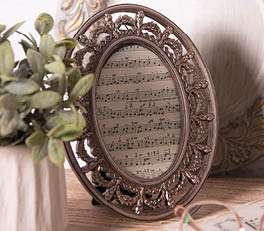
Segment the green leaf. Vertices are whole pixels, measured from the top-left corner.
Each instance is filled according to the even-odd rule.
[[[64,95],[66,91],[67,84],[67,80],[65,74],[61,75],[60,74],[59,78],[58,93],[60,93],[60,95]]]
[[[0,45],[0,74],[5,75],[7,75],[13,70],[15,62],[14,61],[14,54],[9,41],[6,41],[1,44]]]
[[[63,129],[64,128],[64,124],[58,124],[58,125],[52,128],[47,134],[47,136],[51,137],[55,135],[54,134],[58,132],[58,131]]]
[[[66,53],[66,49],[65,45],[59,45],[61,46],[56,46],[54,50],[54,54],[55,54],[59,56],[62,61]]]
[[[50,17],[52,16],[46,13],[41,13],[37,18],[35,21],[35,28],[41,36],[44,34],[48,34],[50,32],[54,25],[54,21],[52,17]]]
[[[48,90],[43,91],[39,92],[38,92],[29,98],[28,101],[29,105],[34,108],[42,109],[46,109],[54,106],[60,102],[62,98],[61,95],[56,92]]]
[[[33,147],[32,150],[32,157],[33,163],[36,163],[43,159],[48,153],[48,139],[46,136],[43,142],[39,145]]]
[[[83,129],[86,125],[85,119],[84,118],[81,113],[77,111],[74,105],[70,105],[70,106],[72,110],[73,115],[74,113],[74,125],[78,128]]]
[[[39,49],[42,56],[47,60],[52,57],[55,47],[55,42],[51,35],[45,34],[42,36],[41,36]]]
[[[0,136],[3,137],[7,137],[11,135],[12,133],[16,135],[18,123],[18,117],[16,112],[6,111],[8,110],[4,110],[1,112],[3,112],[1,116],[0,123]]]
[[[68,67],[72,67],[72,64],[77,62],[76,61],[75,59],[68,58],[64,58],[63,60],[64,64]]]
[[[38,73],[36,73],[30,76],[30,80],[35,81],[37,83],[41,83],[41,79]]]
[[[74,124],[67,124],[62,126],[64,127],[62,128],[57,130],[52,136],[60,139],[64,141],[70,141],[75,139],[82,135],[83,131],[84,130],[78,127]]]
[[[62,61],[62,59],[60,58],[61,57],[56,54],[53,54],[52,56],[55,62],[56,61]]]
[[[6,26],[1,24],[0,25],[0,33],[2,33],[6,28]]]
[[[38,47],[37,43],[35,39],[31,33],[29,33],[30,38],[30,42],[31,41],[33,46],[36,48]]]
[[[16,77],[4,75],[0,75],[1,82],[2,81],[4,82],[9,81],[17,81],[18,79]]]
[[[47,70],[52,73],[56,73],[63,74],[66,70],[66,68],[62,61],[56,61],[49,64],[46,64],[45,66],[46,70]]]
[[[51,128],[58,126],[56,125],[61,125],[61,124],[65,125],[70,124],[74,124],[76,125],[78,120],[78,127],[79,129],[83,129],[86,125],[85,119],[84,118],[81,113],[77,112],[77,114],[74,113],[73,111],[58,111],[55,115],[48,119],[47,124],[48,127]],[[77,120],[76,118],[76,115],[78,116]]]
[[[43,58],[40,53],[33,49],[28,49],[27,54],[28,61],[30,66],[32,69],[34,73],[38,73],[41,78],[44,76],[45,72],[44,66],[44,62]]]
[[[93,81],[94,77],[94,74],[90,74],[81,78],[75,85],[72,90],[70,94],[70,100],[75,100],[77,97],[85,95],[90,89],[92,86]]]
[[[31,147],[42,145],[44,142],[46,137],[44,133],[40,130],[38,130],[36,131],[27,138],[25,142],[28,147],[33,148]]]
[[[79,127],[83,129],[86,127],[86,122],[84,117],[80,112],[76,112],[78,113],[77,117],[78,115]]]
[[[66,74],[68,77],[68,90],[71,91],[76,83],[81,79],[81,73],[79,69],[80,68],[75,67],[71,68],[69,71],[68,70]]]
[[[58,115],[55,115],[48,119],[46,124],[48,128],[52,129],[57,126],[60,125],[64,125],[68,123],[70,123],[62,117]]]
[[[75,101],[75,105],[79,107],[78,108],[83,112],[81,113],[87,113],[87,111],[85,107],[78,101]]]
[[[42,82],[46,85],[49,86],[49,90],[56,91],[56,93],[58,88],[59,82],[59,76],[62,74],[52,74],[54,75],[50,75],[49,78],[50,79],[46,79]]]
[[[48,127],[51,127],[50,132],[49,130],[48,135],[53,137],[58,138],[64,141],[70,141],[75,139],[82,135],[83,131],[83,130],[86,125],[85,121],[82,115],[76,111],[75,112],[71,111],[60,111],[58,114],[50,118],[47,123]]]
[[[21,119],[25,119],[25,117],[31,113],[32,109],[28,107],[25,105],[23,107],[22,105],[19,109],[19,114]]]
[[[18,81],[20,79],[24,79],[28,78],[29,70],[30,72],[29,68],[27,68],[24,66],[20,67],[15,69],[17,70],[13,71],[12,75],[14,79],[14,80],[11,81]]]
[[[17,129],[24,132],[24,133],[28,130],[28,126],[24,121],[20,114],[17,113],[17,117],[18,123]]]
[[[77,40],[73,38],[67,38],[56,42],[56,46],[65,45],[66,49],[66,50],[70,50],[76,47],[78,43],[78,40]]]
[[[27,38],[28,41],[32,43],[31,44],[33,48],[33,49],[38,50],[38,47],[36,41],[30,33],[29,34],[30,36],[27,35],[21,32],[17,31],[18,34],[22,35],[26,38]]]
[[[0,97],[0,108],[3,108],[9,111],[15,111],[17,110],[19,106],[19,102],[17,101],[15,96],[10,94],[5,94],[1,96]]]
[[[23,120],[21,120],[17,111],[13,112],[12,111],[2,110],[2,114],[0,118],[0,136],[5,137],[11,136],[12,133],[15,137],[18,130],[25,131],[27,128],[27,126]]]
[[[65,150],[62,143],[57,139],[51,138],[49,138],[48,147],[48,155],[51,162],[58,166],[62,166],[64,164],[65,154]]]
[[[19,62],[19,68],[23,68],[28,70],[27,71],[30,69],[30,66],[27,58],[23,59]]]
[[[32,96],[24,95],[25,96],[22,95],[18,97],[17,98],[17,99],[20,104],[24,104],[27,103],[28,99]],[[24,106],[28,108],[25,104]]]
[[[28,42],[22,39],[19,43],[21,44],[23,49],[26,55],[28,49],[35,49],[33,45],[32,45]]]
[[[19,27],[21,27],[24,23],[25,22],[22,22],[18,23],[13,26],[4,33],[1,39],[1,41],[3,41],[7,39],[10,35],[17,31]]]
[[[19,62],[18,63],[18,68],[15,68],[15,71],[13,71],[12,76],[17,77],[17,80],[22,79],[27,79],[29,74],[31,71],[31,69],[27,60],[25,59],[24,59]]]
[[[35,81],[28,79],[29,80],[24,80],[16,81],[12,82],[5,86],[5,90],[12,94],[19,95],[26,95],[31,94],[39,90],[40,88],[40,87]]]

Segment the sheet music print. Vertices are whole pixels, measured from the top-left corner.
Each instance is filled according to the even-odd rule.
[[[237,212],[239,215],[243,223],[243,225],[246,231],[253,231],[257,230],[261,217],[264,213],[264,201],[261,201],[251,204],[242,205],[234,207]],[[219,231],[234,231],[238,230],[238,225],[233,214],[229,212],[218,216],[209,217],[198,221],[198,224],[202,230]],[[178,230],[178,222],[175,222],[161,227],[161,231],[173,231]],[[185,224],[183,230],[188,231],[194,231],[191,227],[186,224]]]
[[[135,45],[130,45],[120,49],[111,56],[105,65],[103,69],[97,85],[96,102],[98,123],[106,146],[115,161],[123,168],[139,177],[146,179],[151,179],[159,176],[169,168],[177,153],[180,140],[180,132],[181,126],[180,107],[177,93],[172,80],[166,68],[158,57],[151,51],[141,46]]]
[[[239,206],[235,208],[239,215],[243,223],[244,228],[248,231],[252,231],[257,230],[261,217],[264,213],[264,202],[262,201],[263,202],[258,202],[254,204],[249,205]],[[215,219],[207,220],[209,221],[205,224],[201,224],[201,228],[204,228],[204,230],[221,231],[233,231],[238,229],[238,225],[236,220],[235,219],[233,213],[232,215],[228,214],[230,215],[225,215],[217,218]]]

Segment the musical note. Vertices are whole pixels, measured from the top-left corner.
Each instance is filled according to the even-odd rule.
[[[118,142],[113,142],[106,145],[107,149],[111,152],[122,151],[133,149],[140,149],[153,147],[166,146],[177,144],[179,144],[180,139],[173,136],[173,137],[168,136],[150,139],[147,135],[147,137],[143,137],[145,138],[141,140],[136,138],[134,139],[128,139],[124,142],[123,143],[120,139]]]
[[[163,65],[161,60],[158,58],[148,58],[144,59],[140,59],[132,60],[127,59],[116,61],[107,62],[104,67],[104,69],[119,68],[128,68],[145,67],[150,67],[161,66]]]
[[[176,93],[175,88],[162,88],[164,89],[151,90],[153,89],[140,91],[138,88],[133,91],[120,92],[120,90],[118,90],[112,93],[106,94],[97,94],[96,96],[96,100],[99,101],[107,102],[126,101],[141,101],[159,99],[159,100],[165,98],[171,98],[175,99],[176,95]]]
[[[161,168],[162,164],[170,164],[173,159],[177,156],[177,152],[171,153],[171,151],[169,147],[168,149],[164,149],[162,153],[159,149],[156,150],[143,153],[142,152],[138,153],[136,151],[135,155],[131,155],[131,156],[126,155],[123,157],[118,158],[114,157],[114,159],[121,167],[122,168],[133,171],[135,169],[137,176],[143,177],[147,179],[150,179],[160,175],[165,172],[164,171],[162,167]]]
[[[135,121],[137,122],[132,121],[130,125],[128,124],[123,125],[125,126],[119,126],[119,123],[117,123],[108,128],[105,127],[105,124],[103,124],[103,128],[101,129],[103,137],[104,136],[124,135],[131,134],[138,134],[148,132],[159,131],[163,130],[165,131],[173,129],[179,129],[181,126],[181,122],[177,120],[173,121],[163,119],[159,119],[159,121],[157,122],[153,122],[153,120],[149,120],[148,123],[144,124],[145,123],[141,124],[142,123]]]
[[[235,209],[235,210],[239,216],[242,222],[243,226],[245,230],[250,231],[258,230],[259,223],[264,211],[263,209],[264,201],[257,201],[259,202],[255,202],[248,204],[239,205],[233,208]],[[222,214],[218,216],[209,217],[202,219],[199,223],[201,230],[220,231],[233,231],[238,229],[238,223],[234,216],[234,214],[230,212]],[[166,230],[175,230],[177,226],[171,227],[172,228],[166,227]],[[187,225],[185,231],[189,231],[193,230],[192,227],[187,227]]]
[[[157,73],[143,74],[140,72],[138,73],[135,74],[137,75],[123,75],[119,76],[115,74],[113,74],[110,76],[107,75],[105,76],[100,77],[98,84],[98,86],[120,85],[123,84],[141,84],[158,81],[171,81],[171,78],[168,72],[164,73]]]
[[[97,110],[97,115],[99,120],[116,119],[132,117],[139,116],[145,116],[143,117],[150,116],[155,116],[166,115],[164,114],[179,112],[180,109],[179,104],[173,105],[168,104],[165,106],[154,106],[148,107],[132,108],[128,109],[128,108],[120,110],[114,110],[106,106],[102,108],[98,107]]]
[[[141,46],[137,45],[128,45],[130,46],[125,46],[119,49],[117,52],[127,52],[138,51],[142,51],[146,50]]]
[[[129,166],[147,165],[153,165],[158,163],[171,162],[171,158],[172,159],[178,154],[176,153],[168,153],[160,154],[158,151],[157,154],[151,155],[143,156],[143,154],[139,154],[139,157],[137,158],[132,157],[128,158],[122,158],[118,159],[119,164],[122,166],[131,167]]]

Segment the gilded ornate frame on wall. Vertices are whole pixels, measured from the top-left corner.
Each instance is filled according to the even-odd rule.
[[[80,49],[71,52],[67,56],[75,59],[83,74],[94,72],[95,78],[92,90],[86,96],[81,99],[81,104],[86,110],[85,114],[87,126],[83,134],[77,141],[77,150],[75,154],[70,143],[65,143],[69,162],[81,182],[88,192],[99,202],[128,217],[144,220],[156,220],[172,215],[174,207],[178,204],[186,204],[190,202],[200,189],[209,172],[215,150],[218,128],[218,119],[215,98],[215,94],[211,78],[202,60],[198,51],[190,39],[171,21],[157,12],[142,6],[125,4],[110,7],[96,14],[85,23],[75,36],[79,43]],[[173,82],[180,103],[181,123],[179,147],[177,155],[167,170],[161,175],[150,180],[136,177],[132,174],[123,170],[114,160],[104,142],[98,123],[96,96],[98,84],[103,67],[107,61],[116,50],[132,44],[142,46],[154,53],[162,62],[167,69]],[[76,160],[83,160],[83,166]],[[90,152],[86,149],[88,145]]]
[[[85,21],[88,18],[99,11],[105,8],[107,5],[108,0],[60,0],[58,5],[57,12],[55,33],[58,38],[62,39],[73,36]]]

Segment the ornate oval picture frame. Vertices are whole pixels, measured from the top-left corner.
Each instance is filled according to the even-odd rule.
[[[130,4],[123,4],[110,7],[92,16],[81,28],[74,37],[79,41],[79,48],[69,53],[66,57],[75,59],[83,74],[95,72],[95,78],[91,91],[80,100],[86,119],[87,125],[82,136],[77,141],[65,143],[68,160],[80,181],[88,192],[100,203],[126,216],[142,220],[154,220],[164,218],[173,214],[173,208],[179,204],[185,205],[191,201],[198,192],[208,175],[215,150],[218,125],[218,121],[214,89],[211,78],[202,60],[198,51],[188,36],[166,17],[151,9],[142,6]]]

